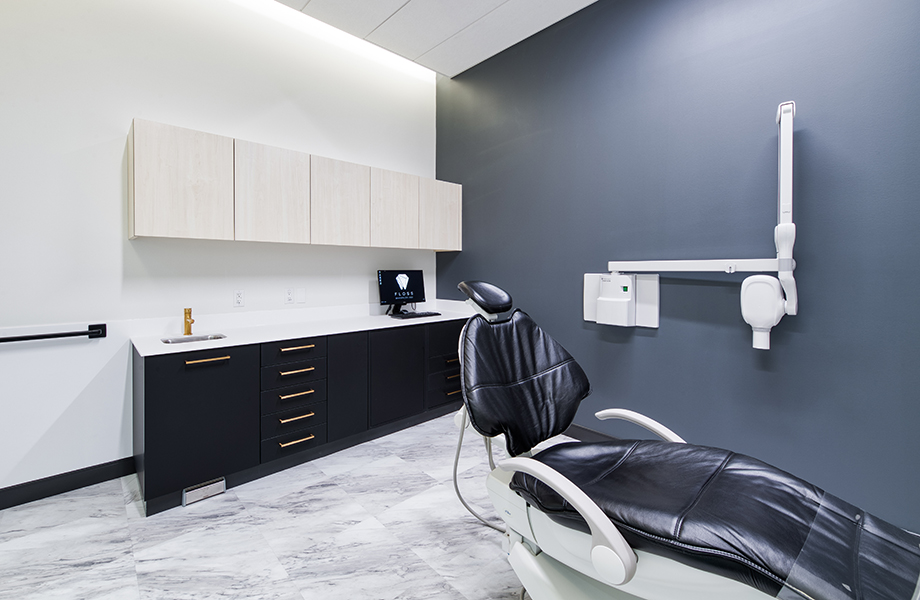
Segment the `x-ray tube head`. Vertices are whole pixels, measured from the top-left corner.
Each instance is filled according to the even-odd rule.
[[[747,278],[743,281],[741,289],[741,309],[744,320],[753,328],[753,345],[754,349],[770,350],[770,331],[782,318],[785,313],[785,302],[781,283],[777,278],[766,275],[755,275]]]

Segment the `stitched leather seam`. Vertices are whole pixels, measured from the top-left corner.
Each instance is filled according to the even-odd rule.
[[[575,361],[573,358],[569,358],[558,364],[544,370],[529,377],[515,381],[506,383],[482,384],[473,387],[468,390],[471,393],[482,389],[508,387],[517,386],[534,380],[546,374],[550,373],[563,367]]]
[[[694,553],[713,556],[717,556],[738,562],[750,568],[784,586],[786,583],[783,579],[767,569],[742,556],[729,552],[721,550],[695,546],[664,537],[649,533],[628,525],[616,521],[612,521],[617,528],[622,528],[632,532],[641,537],[648,539],[657,541],[667,545]]]
[[[675,539],[679,539],[682,526],[686,517],[693,508],[697,505],[712,483],[725,468],[730,459],[735,455],[731,451],[722,462],[716,471],[713,472],[701,488],[694,499],[682,513],[674,527],[673,536]]]
[[[861,582],[861,578],[859,574],[859,569],[860,563],[859,559],[860,555],[859,551],[865,520],[865,513],[860,511],[856,532],[854,545],[857,551],[853,553],[853,580],[854,588],[853,592],[856,600],[863,600],[863,596]]]
[[[623,464],[635,450],[639,444],[637,440],[622,457],[611,467],[598,476],[587,483],[588,486],[596,484],[607,476]]]

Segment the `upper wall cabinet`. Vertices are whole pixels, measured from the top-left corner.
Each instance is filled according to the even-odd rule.
[[[259,144],[148,121],[135,119],[129,134],[128,153],[129,237],[144,236],[276,242],[456,251],[461,250],[461,189],[460,185]]]
[[[419,248],[419,176],[406,174],[377,168],[371,168],[371,246],[378,247],[405,248]]]
[[[462,185],[426,178],[420,178],[419,187],[419,247],[443,251],[462,251]]]
[[[310,155],[303,153],[235,139],[234,158],[235,188],[235,239],[249,241],[310,243]]]
[[[318,244],[361,246],[370,246],[370,167],[347,162],[311,155],[311,243]]]
[[[156,123],[135,118],[129,137],[128,149],[129,167],[129,237],[149,236],[232,240],[234,236],[233,178],[233,138]]]

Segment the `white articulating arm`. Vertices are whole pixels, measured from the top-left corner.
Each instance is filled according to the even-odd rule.
[[[743,281],[741,291],[741,307],[743,319],[752,327],[754,348],[769,349],[769,332],[781,319],[784,314],[797,315],[797,288],[793,272],[796,266],[793,257],[796,229],[793,219],[793,123],[796,103],[790,101],[778,105],[776,120],[778,127],[778,173],[777,224],[774,230],[775,258],[751,259],[612,261],[607,263],[610,275],[585,274],[584,301],[584,320],[610,325],[658,327],[658,281],[653,281],[651,290],[639,277],[657,277],[632,275],[638,273],[696,272],[754,273],[777,273],[776,277],[764,275],[752,275]],[[654,317],[641,322],[638,318],[639,307]],[[637,295],[644,290],[644,300]],[[637,288],[630,296],[629,288]]]
[[[778,224],[774,235],[777,252],[777,258],[753,259],[672,260],[622,261],[608,261],[608,272],[615,273],[661,272],[776,272],[782,274],[786,273],[791,282],[789,289],[784,281],[784,290],[795,299],[794,279],[790,279],[795,266],[792,256],[792,247],[795,237],[795,227],[792,221],[792,166],[794,102],[787,102],[779,105],[776,119],[779,127]]]
[[[564,476],[545,464],[531,458],[515,457],[499,463],[500,468],[507,471],[518,471],[531,475],[547,485],[563,497],[585,520],[589,527],[592,538],[591,561],[596,570],[610,585],[621,585],[631,580],[635,573],[637,564],[637,557],[622,535],[602,510],[579,488]]]
[[[779,128],[778,185],[778,224],[775,229],[774,237],[777,254],[778,265],[777,274],[786,297],[785,310],[786,314],[793,315],[797,314],[797,290],[795,280],[792,273],[795,267],[792,256],[796,230],[793,221],[793,123],[795,111],[795,102],[788,102],[778,106],[777,123]]]
[[[686,443],[684,440],[670,429],[651,418],[631,410],[623,409],[606,409],[595,413],[595,417],[600,420],[618,419],[627,421],[638,425],[653,433],[666,441],[680,443]]]

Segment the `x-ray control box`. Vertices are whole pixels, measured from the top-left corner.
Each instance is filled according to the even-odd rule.
[[[584,320],[603,324],[627,327],[640,327],[659,328],[659,274],[631,274],[610,273],[606,274],[584,274]]]

